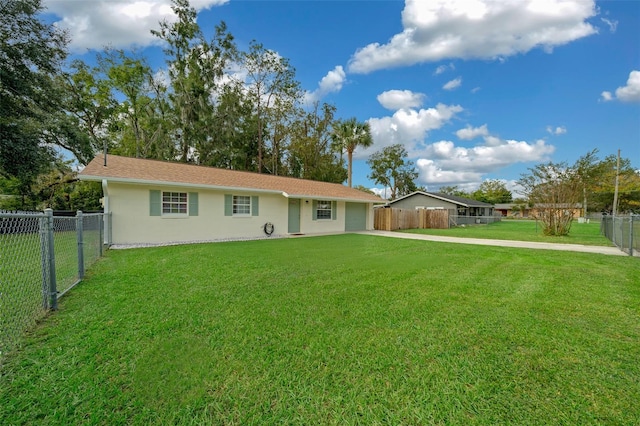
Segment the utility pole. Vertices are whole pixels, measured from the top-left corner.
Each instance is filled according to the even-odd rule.
[[[615,185],[614,193],[613,208],[613,214],[614,218],[617,214],[618,196],[619,179],[620,165],[620,149],[618,149],[617,162],[616,170]]]

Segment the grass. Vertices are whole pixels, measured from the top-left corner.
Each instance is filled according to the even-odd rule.
[[[534,221],[522,221],[504,220],[487,225],[470,225],[446,229],[421,229],[405,230],[401,232],[457,237],[524,241],[586,245],[609,246],[613,245],[608,239],[600,234],[600,223],[572,223],[569,236],[547,236],[543,234],[541,224]]]
[[[0,234],[0,354],[18,343],[24,330],[33,327],[39,319],[45,316],[43,290],[43,267],[48,267],[46,260],[43,266],[41,235],[38,231],[19,234]],[[77,233],[73,231],[55,231],[54,236],[54,251],[58,293],[64,292],[78,281],[78,256]],[[98,256],[100,247],[100,232],[92,230],[84,232],[84,255],[86,267],[94,262]]]
[[[88,279],[61,300],[60,308],[30,333],[22,349],[8,355],[0,376],[0,424],[532,424],[637,424],[640,416],[640,265],[636,259],[591,254],[459,245],[355,235],[180,246],[110,252],[91,269]]]

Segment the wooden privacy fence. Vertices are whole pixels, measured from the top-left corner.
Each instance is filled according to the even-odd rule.
[[[426,209],[409,209],[387,208],[376,208],[374,216],[374,229],[390,231],[401,229],[422,229],[426,228],[443,229],[449,228],[449,211],[445,209],[430,210]]]

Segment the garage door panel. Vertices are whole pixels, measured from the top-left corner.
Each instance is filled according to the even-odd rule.
[[[345,231],[362,231],[366,230],[366,226],[367,210],[368,205],[365,203],[346,203],[345,226]]]

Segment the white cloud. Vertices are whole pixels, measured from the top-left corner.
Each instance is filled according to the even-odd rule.
[[[481,90],[481,88],[479,87],[474,87],[471,91],[472,94],[474,94]]]
[[[480,181],[482,177],[482,173],[465,171],[463,170],[446,170],[433,160],[421,158],[416,161],[416,167],[419,173],[418,182],[421,184],[436,185],[434,186],[443,185],[459,184],[463,182],[473,182]]]
[[[455,115],[464,109],[458,105],[451,105],[437,104],[436,106],[426,109],[418,109],[404,108],[397,111],[391,116],[379,118],[370,118],[368,121],[370,125],[373,142],[373,146],[364,150],[359,150],[354,158],[367,158],[370,154],[388,146],[399,143],[408,146],[424,140],[430,131],[440,128],[450,121]]]
[[[620,100],[626,102],[640,102],[640,71],[635,70],[630,72],[627,82],[626,86],[620,87],[616,89],[616,97]]]
[[[323,77],[319,83],[319,87],[318,89],[320,93],[328,93],[337,92],[341,90],[344,83],[346,79],[346,75],[344,71],[342,66],[338,65],[334,69],[330,71]]]
[[[468,126],[455,132],[458,138],[464,140],[471,140],[479,136],[487,136],[489,135],[488,131],[487,124],[475,128],[468,125]]]
[[[166,20],[172,23],[176,18],[172,10],[170,0],[121,0],[117,1],[101,0],[82,1],[72,0],[45,0],[44,5],[48,12],[62,18],[54,24],[63,29],[68,30],[71,38],[70,49],[74,51],[82,51],[86,49],[101,49],[107,46],[118,48],[125,48],[135,46],[144,46],[158,42],[157,38],[150,33],[150,29],[159,29],[159,21]],[[191,5],[198,10],[205,9],[225,3],[229,0],[192,0]]]
[[[346,80],[346,74],[342,66],[338,65],[332,70],[327,73],[320,81],[316,90],[312,92],[307,92],[305,95],[304,103],[308,105],[312,104],[314,102],[318,101],[328,94],[338,92],[341,90]]]
[[[601,94],[601,99],[606,102],[611,101],[613,100],[613,96],[611,92],[607,91],[603,91]]]
[[[640,71],[636,70],[632,70],[629,75],[626,85],[621,87],[618,87],[615,92],[615,96],[609,91],[603,91],[601,94],[601,100],[607,102],[616,99],[625,102],[640,102]]]
[[[453,90],[461,86],[462,82],[462,78],[460,77],[457,78],[446,83],[443,87],[444,90]]]
[[[384,199],[389,199],[391,195],[391,190],[389,187],[383,188],[377,188],[373,187],[375,188],[370,188],[370,190],[380,197]]]
[[[368,149],[357,151],[356,159],[363,159],[387,146],[394,144],[402,144],[408,152],[408,158],[415,163],[419,175],[416,184],[433,188],[444,185],[457,185],[462,188],[478,186],[485,175],[515,164],[548,161],[556,148],[546,143],[543,138],[531,142],[500,138],[490,134],[487,123],[477,127],[468,126],[455,132],[460,139],[467,140],[482,137],[481,141],[472,147],[458,146],[453,141],[443,140],[433,143],[427,141],[429,132],[440,129],[452,121],[464,109],[460,106],[439,104],[434,107],[419,110],[407,108],[400,109],[391,116],[369,119],[374,145]],[[556,131],[564,127],[550,128]],[[377,194],[383,194],[380,189]]]
[[[423,103],[425,96],[423,93],[419,93],[406,90],[390,90],[384,92],[377,96],[378,102],[385,108],[394,111],[405,108],[419,108]]]
[[[616,20],[612,20],[605,18],[601,18],[601,21],[608,25],[609,29],[611,33],[615,33],[617,29],[618,21]]]
[[[405,0],[405,7],[402,13],[403,32],[393,36],[387,44],[372,43],[356,51],[349,62],[349,72],[366,73],[385,68],[413,65],[417,63],[438,61],[449,58],[474,59],[498,59],[526,52],[539,47],[549,52],[556,47],[593,34],[598,30],[586,21],[597,14],[594,0],[428,0]]]
[[[438,75],[443,73],[449,70],[453,70],[455,69],[455,65],[452,63],[447,64],[449,65],[442,65],[438,66],[434,72],[434,75]]]
[[[169,87],[171,83],[171,79],[169,73],[169,71],[165,68],[161,68],[156,71],[153,76],[154,81],[165,87]]]
[[[418,181],[420,184],[435,185],[468,184],[481,181],[483,175],[517,163],[539,162],[547,159],[555,151],[555,147],[547,144],[543,139],[531,143],[523,141],[505,140],[490,136],[485,139],[485,143],[470,148],[457,146],[452,141],[441,141],[427,145],[414,154],[419,175]]]
[[[546,129],[547,132],[553,135],[559,135],[567,133],[567,131],[566,127],[562,126],[555,127],[555,128],[552,126],[547,126]]]

